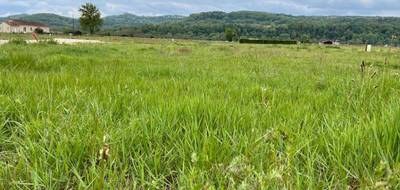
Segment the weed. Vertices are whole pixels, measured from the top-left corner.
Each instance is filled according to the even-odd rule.
[[[14,38],[10,40],[9,43],[9,44],[20,45],[26,45],[27,44],[26,40],[25,40],[21,38]]]

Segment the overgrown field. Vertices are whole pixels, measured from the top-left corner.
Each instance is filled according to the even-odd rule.
[[[137,39],[127,42],[120,41],[97,45],[0,45],[0,189],[229,189],[376,189],[383,188],[400,189],[400,50],[393,48],[377,48],[371,53],[363,52],[363,47],[349,46],[334,48],[315,46],[244,45],[238,44],[184,41],[150,40]],[[361,72],[360,63],[366,61],[365,71]]]

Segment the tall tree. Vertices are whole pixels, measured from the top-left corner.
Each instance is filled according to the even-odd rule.
[[[81,12],[80,23],[81,27],[85,30],[89,31],[90,34],[93,34],[100,29],[101,25],[103,24],[103,20],[101,18],[101,14],[99,10],[94,4],[90,3],[87,3],[83,5],[82,6],[79,10]]]
[[[232,42],[234,37],[235,37],[236,33],[236,31],[234,29],[230,28],[226,28],[225,31],[225,37],[227,41]]]

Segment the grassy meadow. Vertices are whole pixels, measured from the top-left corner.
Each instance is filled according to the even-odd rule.
[[[375,47],[371,53],[364,52],[361,46],[326,47],[314,45],[247,45],[231,43],[196,41],[177,41],[150,39],[110,39],[104,44],[59,45],[43,44],[18,45],[10,44],[0,46],[0,189],[400,189],[400,49]],[[362,73],[360,65],[364,59],[367,65]]]

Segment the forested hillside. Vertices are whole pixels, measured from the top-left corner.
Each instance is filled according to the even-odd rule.
[[[235,31],[235,39],[244,38],[257,38],[286,40],[288,39],[306,42],[316,42],[322,40],[338,40],[347,43],[399,44],[400,26],[400,18],[396,17],[363,17],[349,16],[345,17],[341,16],[295,16],[280,14],[275,14],[260,12],[241,11],[232,13],[216,12],[210,12],[194,14],[187,17],[179,16],[170,16],[148,17],[125,14],[114,16],[109,16],[104,18],[104,24],[99,34],[110,35],[148,37],[177,38],[216,40],[225,40],[225,36],[224,32],[228,28]],[[53,14],[35,14],[33,15],[17,15],[6,18],[0,18],[0,20],[11,18],[16,18],[31,21],[46,23],[55,31],[67,31],[72,29],[74,19]],[[75,25],[79,30],[79,23],[76,18]]]
[[[397,37],[400,33],[400,18],[394,17],[361,17],[321,16],[295,16],[257,12],[242,11],[229,13],[219,12],[211,12],[194,14],[184,19],[180,22],[168,23],[164,23],[157,25],[147,25],[139,27],[123,28],[112,31],[110,34],[132,36],[159,37],[190,38],[216,40],[225,40],[224,32],[226,28],[231,28],[235,30],[238,38],[253,38],[276,39],[291,39],[303,41],[317,41],[325,39],[339,40],[343,42],[354,43],[393,44],[399,44],[400,42]]]
[[[131,14],[126,13],[126,14],[119,15],[113,16],[109,16],[104,18],[104,23],[103,28],[107,29],[131,26],[140,26],[144,24],[159,24],[163,23],[168,22],[178,21],[184,18],[183,16],[172,15],[162,16],[147,17],[145,16],[138,16]]]

